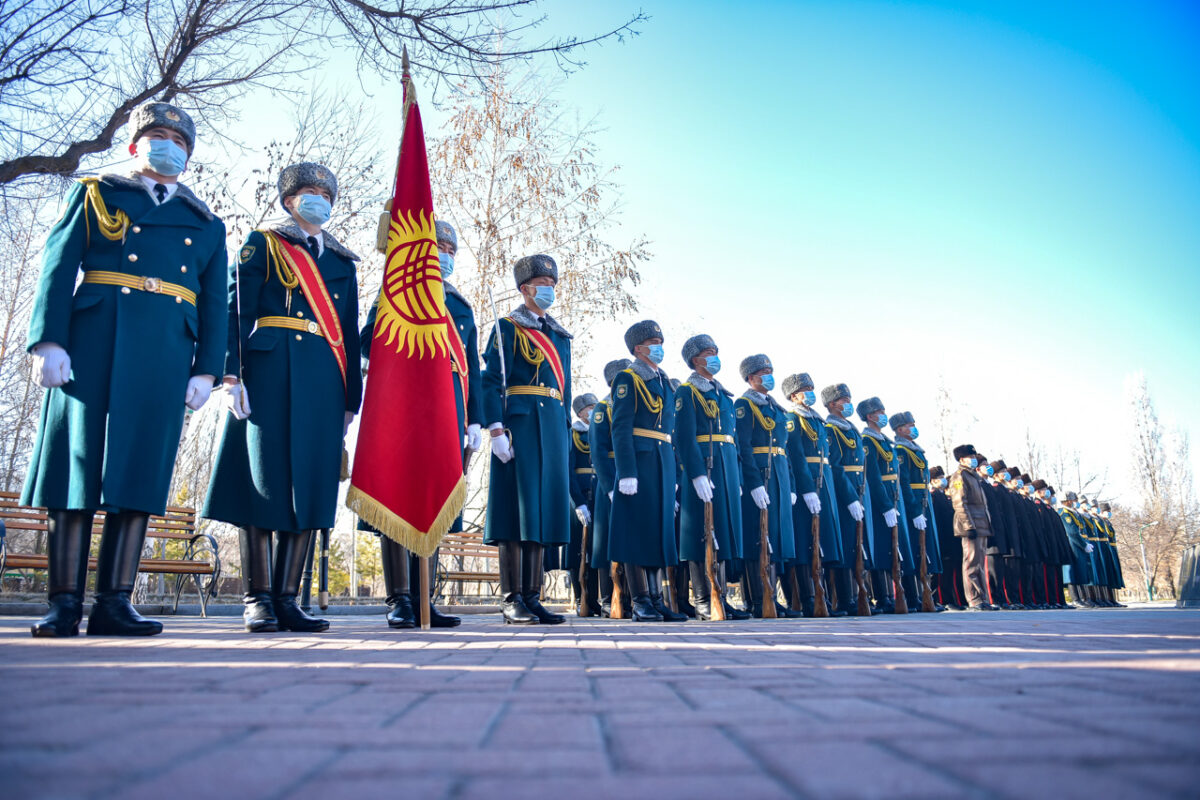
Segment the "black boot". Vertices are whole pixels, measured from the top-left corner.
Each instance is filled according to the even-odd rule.
[[[916,613],[921,611],[921,594],[918,587],[917,575],[909,575],[907,576],[902,576],[901,581],[908,607],[910,613]]]
[[[600,616],[607,619],[611,617],[612,599],[614,586],[610,569],[608,564],[604,564],[604,568],[593,570],[596,574],[597,580],[597,591]]]
[[[48,512],[48,598],[49,612],[40,620],[31,626],[31,634],[35,637],[65,637],[78,635],[82,616],[93,516],[92,512],[53,510]]]
[[[417,624],[410,588],[410,566],[409,551],[400,544],[381,534],[381,560],[385,587],[387,608],[386,619],[388,627],[398,629],[413,629]]]
[[[435,549],[434,553],[428,558],[430,595],[429,600],[430,624],[432,628],[447,628],[456,627],[461,624],[461,618],[455,616],[442,613],[433,602],[436,582],[436,574],[439,561],[439,549]],[[419,558],[414,553],[410,558],[410,570],[412,574],[419,574],[420,564]],[[420,599],[417,593],[419,589],[419,582],[410,592],[413,608],[419,608]]]
[[[804,617],[812,618],[815,614],[815,589],[812,579],[811,567],[803,565],[797,565],[796,570],[797,583],[801,594],[798,605],[793,607],[800,608]]]
[[[273,599],[279,630],[298,632],[322,632],[329,628],[328,620],[308,616],[297,604],[297,597],[305,564],[309,551],[309,542],[315,531],[277,532],[272,586],[273,590]]]
[[[271,593],[270,575],[271,555],[271,530],[249,526],[239,530],[242,565],[243,601],[244,605],[243,620],[246,631],[254,633],[274,632],[278,630],[278,622],[274,611]]]
[[[534,542],[522,542],[520,546],[522,558],[522,597],[525,606],[537,619],[540,624],[562,624],[565,620],[565,616],[550,611],[544,607],[540,599],[544,574],[544,549],[541,544]]]
[[[146,636],[162,632],[162,623],[142,617],[131,605],[131,596],[138,572],[149,517],[147,513],[122,511],[107,513],[102,536],[97,573],[97,595],[88,619],[87,635]]]
[[[702,621],[709,621],[712,617],[712,611],[710,585],[708,581],[704,564],[697,561],[687,562],[689,574],[689,582],[695,594],[695,604],[696,618]]]
[[[672,586],[675,592],[676,600],[676,608],[690,619],[696,619],[698,615],[697,608],[689,601],[690,587],[690,570],[687,562],[681,562],[674,568]]]
[[[844,567],[835,567],[828,570],[830,584],[837,596],[837,603],[830,616],[843,617],[855,614],[857,610],[856,597],[856,586],[851,579],[851,569]]]
[[[648,576],[648,570],[633,564],[625,564],[624,569],[628,590],[629,604],[632,620],[636,622],[645,621],[662,622],[663,618],[653,603],[651,596],[651,587]]]
[[[755,618],[762,618],[763,588],[761,577],[759,573],[757,559],[745,559],[743,565],[742,588],[750,615]]]
[[[875,604],[874,613],[889,614],[895,614],[894,589],[889,573],[882,570],[873,570],[869,572],[872,592],[875,597]]]
[[[783,595],[788,601],[787,605],[780,604],[776,600],[777,618],[800,618],[804,616],[791,585],[791,576],[787,573],[793,566],[772,564],[770,572],[773,588],[777,584]],[[772,590],[772,598],[777,597],[777,593]]]
[[[654,609],[659,614],[663,621],[672,622],[688,621],[688,617],[684,614],[672,611],[663,598],[663,580],[661,570],[648,568],[646,570],[650,601]]]
[[[501,606],[503,619],[506,624],[537,624],[540,620],[526,607],[522,593],[522,547],[519,541],[503,541],[498,543],[498,551],[502,599]]]

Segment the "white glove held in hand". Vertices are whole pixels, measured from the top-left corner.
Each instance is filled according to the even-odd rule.
[[[248,394],[244,385],[238,381],[234,383],[225,385],[225,389],[227,394],[227,402],[231,411],[236,419],[243,420],[247,419],[251,414],[251,408],[248,399]]]
[[[857,501],[854,501],[847,506],[848,510],[851,516],[854,521],[862,521],[864,517],[864,508],[861,502]]]
[[[198,375],[190,378],[187,387],[185,398],[185,405],[192,410],[196,411],[203,407],[210,397],[214,382],[214,377],[210,375]]]
[[[476,423],[468,426],[467,433],[467,440],[466,449],[473,451],[477,451],[481,448],[482,444],[481,426]]]
[[[712,502],[714,485],[707,476],[700,476],[693,479],[692,483],[697,495],[702,502],[707,503]]]
[[[751,490],[751,497],[756,506],[761,510],[766,509],[769,503],[769,499],[766,487],[760,486]]]
[[[1086,548],[1085,549],[1086,553],[1091,554],[1094,550],[1094,546],[1090,542],[1086,544]]]
[[[635,495],[638,490],[638,482],[637,478],[624,478],[619,480],[618,491],[624,495]]]
[[[502,434],[491,438],[491,444],[492,454],[498,458],[503,463],[507,463],[513,459],[514,455],[510,440],[508,434]]]
[[[810,513],[815,515],[820,513],[821,507],[820,501],[817,493],[813,492],[805,493],[802,497]]]
[[[894,509],[890,509],[890,510],[883,512],[883,518],[886,526],[890,528],[896,526],[898,522],[898,512]]]
[[[591,515],[587,506],[582,504],[576,507],[575,512],[582,525],[590,525],[591,521]]]
[[[916,530],[921,531],[926,530],[927,526],[927,521],[925,515],[920,515],[913,519],[913,525]]]
[[[70,379],[71,364],[69,355],[63,347],[53,343],[42,343],[35,346],[32,351],[33,359],[33,370],[38,383],[45,388],[52,388],[64,386]]]

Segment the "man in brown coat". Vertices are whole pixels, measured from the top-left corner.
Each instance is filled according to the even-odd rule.
[[[991,523],[982,481],[975,471],[979,463],[978,455],[972,445],[967,444],[955,447],[953,454],[961,468],[952,476],[948,493],[954,508],[953,534],[963,540],[963,583],[969,611],[997,610],[996,606],[987,603],[984,585],[984,571],[987,540],[991,535]]]

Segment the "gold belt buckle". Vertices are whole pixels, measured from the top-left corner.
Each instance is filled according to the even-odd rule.
[[[319,325],[314,321],[310,321],[307,323],[306,330],[311,334],[317,334],[319,331]]]
[[[143,290],[150,293],[160,293],[161,289],[160,280],[153,277],[145,277],[143,284]]]
[[[554,388],[550,388],[549,393],[551,398],[561,400],[562,395],[558,390]]]

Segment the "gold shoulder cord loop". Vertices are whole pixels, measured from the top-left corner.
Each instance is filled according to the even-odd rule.
[[[718,411],[718,404],[716,400],[708,400],[703,395],[694,385],[687,383],[686,386],[690,389],[698,403],[708,418],[712,419],[716,419]]]
[[[751,401],[748,401],[749,404],[755,417],[763,428],[768,432],[772,432],[776,426],[776,422],[773,420],[767,420],[757,405]]]
[[[629,373],[633,379],[635,390],[635,399],[640,398],[650,412],[656,414],[661,414],[663,407],[663,400],[652,395],[644,381],[631,369],[626,369],[625,372]]]
[[[115,214],[110,214],[107,208],[99,188],[99,178],[93,177],[80,179],[86,187],[84,206],[86,242],[90,247],[90,231],[89,208],[95,215],[100,233],[107,239],[111,241],[124,241],[125,235],[130,223],[130,219],[124,210],[118,209]]]
[[[897,448],[903,450],[908,456],[914,465],[920,470],[924,470],[926,467],[926,462],[921,459],[913,450],[902,445],[896,444]]]
[[[514,322],[514,326],[516,333],[516,339],[520,347],[520,351],[523,358],[537,370],[545,360],[546,356],[541,350],[533,345],[522,327]]]
[[[283,256],[281,245],[275,235],[270,232],[260,230],[259,233],[263,235],[267,246],[268,268],[266,272],[268,281],[271,273],[272,265],[280,282],[286,290],[286,297],[285,308],[290,316],[292,292],[299,284],[299,279],[287,264]]]
[[[585,454],[590,453],[590,444],[584,441],[579,432],[572,430],[575,445],[580,452]]]
[[[827,425],[827,427],[832,429],[837,435],[845,447],[855,450],[856,446],[853,440],[846,436],[839,426],[832,424]]]
[[[816,443],[818,436],[816,429],[812,427],[804,416],[800,414],[796,414],[797,418],[800,422],[802,429],[807,437],[812,441]]]
[[[890,464],[894,457],[894,453],[885,451],[881,444],[873,437],[869,436],[867,438],[873,444],[877,451],[880,458],[882,458],[886,463]]]

